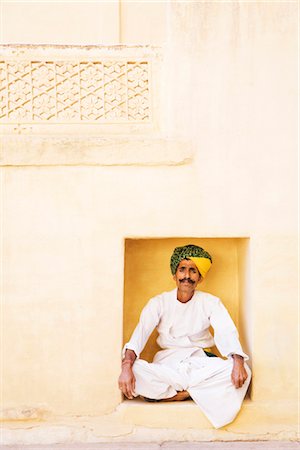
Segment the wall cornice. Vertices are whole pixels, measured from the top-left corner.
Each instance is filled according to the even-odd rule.
[[[169,139],[149,138],[139,138],[128,136],[124,136],[117,138],[113,136],[102,138],[84,136],[78,137],[21,136],[2,136],[0,154],[0,166],[54,166],[58,165],[71,166],[97,165],[102,166],[177,166],[191,163],[193,154],[190,142]]]

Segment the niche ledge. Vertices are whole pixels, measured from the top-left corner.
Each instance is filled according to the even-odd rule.
[[[213,429],[213,427],[197,405],[191,400],[180,402],[171,402],[153,403],[147,402],[138,398],[133,400],[126,400],[119,406],[118,410],[122,415],[123,422],[136,426],[155,428],[163,428],[186,429],[194,428],[197,429]],[[245,399],[242,406],[241,415],[251,408],[251,399]]]

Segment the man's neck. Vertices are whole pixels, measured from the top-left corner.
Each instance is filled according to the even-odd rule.
[[[194,294],[195,290],[191,291],[184,291],[177,289],[177,300],[183,303],[186,303],[191,300]]]

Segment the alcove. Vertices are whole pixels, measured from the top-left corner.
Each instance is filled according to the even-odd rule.
[[[124,343],[128,341],[138,321],[142,309],[150,298],[162,292],[174,289],[175,285],[170,270],[170,257],[175,247],[191,243],[201,246],[211,254],[213,259],[213,265],[206,279],[199,284],[197,289],[209,292],[221,298],[222,301],[228,310],[238,329],[242,346],[247,353],[251,355],[251,319],[250,294],[249,238],[243,237],[229,237],[181,238],[129,238],[125,240],[124,304],[123,325],[123,339]],[[155,329],[140,357],[150,362],[159,348],[156,342],[157,333]]]

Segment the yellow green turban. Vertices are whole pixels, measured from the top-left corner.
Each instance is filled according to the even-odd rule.
[[[198,269],[201,276],[202,276],[204,279],[211,266],[212,262],[212,258],[209,253],[204,250],[204,249],[200,247],[195,245],[190,244],[185,246],[175,248],[173,253],[171,257],[170,265],[172,274],[174,275],[180,262],[185,259],[189,259],[193,261]]]

